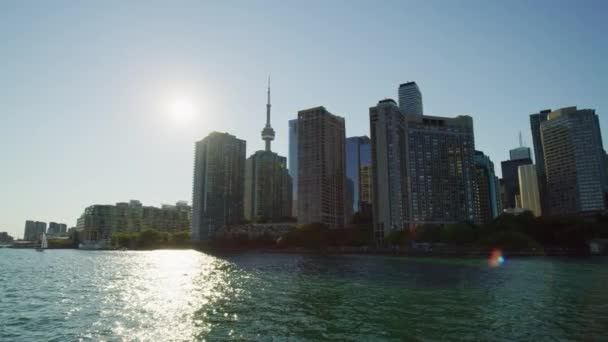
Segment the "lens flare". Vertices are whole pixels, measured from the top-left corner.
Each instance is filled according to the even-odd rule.
[[[491,253],[489,258],[488,261],[489,266],[494,268],[499,266],[505,262],[505,258],[503,257],[502,252],[500,249],[493,249]]]

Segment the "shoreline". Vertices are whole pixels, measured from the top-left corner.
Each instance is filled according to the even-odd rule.
[[[189,245],[187,246],[160,246],[156,248],[147,248],[125,249],[115,248],[101,249],[97,251],[143,251],[166,250],[186,250],[191,249],[202,252],[212,254],[237,253],[283,254],[337,255],[359,255],[382,256],[417,257],[473,258],[488,257],[492,252],[491,248],[487,250],[475,249],[476,250],[457,248],[431,251],[393,248],[394,249],[380,249],[360,247],[335,247],[323,249],[291,248],[251,248],[229,247],[217,247]],[[552,248],[535,251],[525,250],[500,250],[505,257],[582,257],[607,256],[604,254],[592,254],[588,251],[569,249],[560,249]],[[3,246],[3,248],[18,249],[34,249],[38,246],[16,246]],[[58,250],[67,249],[82,250],[76,247],[50,247],[49,250]]]
[[[357,250],[350,248],[335,248],[322,250],[316,249],[310,249],[290,248],[286,249],[258,248],[215,248],[194,248],[195,250],[212,254],[216,253],[220,254],[225,253],[249,253],[272,254],[300,254],[323,255],[359,255],[382,256],[417,257],[443,257],[448,258],[452,257],[457,258],[487,258],[492,252],[492,250],[446,251],[427,251],[387,249],[378,250],[378,249]],[[595,255],[579,250],[553,250],[530,251],[514,251],[504,250],[500,252],[506,257],[579,257],[606,256],[604,255]]]

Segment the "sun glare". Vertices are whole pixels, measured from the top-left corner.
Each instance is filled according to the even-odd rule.
[[[195,117],[197,113],[197,107],[193,100],[189,98],[185,97],[180,97],[174,99],[169,105],[169,113],[173,119],[177,122],[184,123],[191,122]]]

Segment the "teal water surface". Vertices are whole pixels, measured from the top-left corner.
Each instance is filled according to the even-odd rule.
[[[30,250],[0,249],[0,341],[139,340],[143,341],[232,340],[282,340],[389,341],[412,340],[429,341],[460,340],[604,340],[608,338],[608,258],[524,258],[507,260],[503,265],[493,268],[483,259],[410,258],[378,256],[333,256],[249,253],[214,256],[194,251],[156,251],[142,252],[51,250],[40,253]]]

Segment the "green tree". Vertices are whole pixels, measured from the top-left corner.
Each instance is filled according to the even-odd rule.
[[[402,247],[406,245],[409,240],[409,235],[407,231],[403,230],[398,230],[400,231],[392,231],[389,235],[385,237],[385,243],[390,246],[400,246]]]
[[[159,246],[162,240],[163,236],[160,232],[152,229],[145,229],[139,233],[137,239],[137,243],[139,248],[148,249],[153,248]]]

